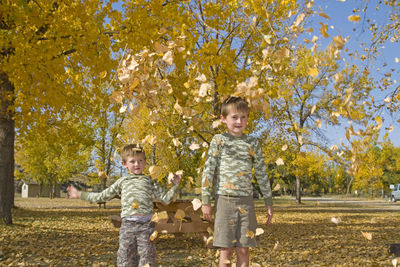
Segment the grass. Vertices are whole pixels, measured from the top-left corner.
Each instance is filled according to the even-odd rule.
[[[255,201],[259,225],[265,232],[260,237],[261,247],[251,249],[251,261],[253,266],[391,266],[394,256],[388,254],[389,243],[400,243],[400,235],[398,226],[400,222],[400,207],[398,203],[377,202],[360,204],[337,203],[312,201],[305,201],[300,205],[296,205],[292,199],[281,198],[274,201],[274,217],[272,225],[265,225],[265,210],[262,199]],[[13,226],[0,225],[0,266],[116,266],[116,254],[118,247],[118,229],[113,227],[108,216],[120,213],[120,205],[117,199],[107,203],[107,209],[99,209],[97,205],[84,202],[80,200],[35,198],[29,199],[16,198],[15,203],[18,208],[13,211]],[[218,250],[205,248],[200,234],[186,234],[182,235],[162,234],[155,240],[158,254],[158,266],[214,266],[218,257]],[[342,220],[337,225],[331,221],[332,216]],[[372,234],[372,240],[366,239],[362,233]]]

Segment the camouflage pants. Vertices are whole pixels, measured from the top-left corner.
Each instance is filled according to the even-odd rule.
[[[147,264],[152,267],[155,266],[156,256],[156,251],[155,246],[150,239],[150,235],[154,232],[154,223],[144,223],[129,221],[123,219],[120,230],[119,243],[118,256],[117,263],[119,267],[129,267],[144,266]]]

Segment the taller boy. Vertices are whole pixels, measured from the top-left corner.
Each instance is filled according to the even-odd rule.
[[[209,148],[202,179],[202,211],[205,219],[212,221],[212,209],[210,203],[211,189],[214,182],[215,202],[215,217],[213,245],[221,248],[219,266],[231,266],[232,253],[236,250],[237,258],[236,266],[240,267],[249,266],[249,248],[257,245],[253,236],[247,234],[249,230],[255,233],[257,224],[254,206],[252,181],[253,175],[253,168],[267,208],[267,224],[271,221],[273,215],[271,190],[261,149],[258,140],[243,133],[248,123],[249,108],[247,102],[239,97],[228,97],[221,105],[221,121],[227,126],[227,133],[218,134],[213,137]]]

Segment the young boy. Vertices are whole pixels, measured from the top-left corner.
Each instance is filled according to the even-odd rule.
[[[249,248],[257,245],[254,236],[247,232],[255,233],[257,225],[253,199],[252,176],[253,168],[264,197],[264,201],[267,208],[267,224],[271,221],[273,215],[271,190],[259,142],[254,138],[243,133],[247,125],[249,112],[248,102],[239,97],[229,97],[221,105],[221,121],[227,126],[227,133],[218,134],[213,137],[209,148],[202,179],[202,210],[204,218],[212,221],[210,200],[211,190],[214,181],[215,201],[215,216],[213,245],[220,248],[219,266],[231,266],[232,253],[236,250],[237,258],[236,266],[240,267],[249,266]]]
[[[109,200],[118,195],[121,195],[121,215],[122,221],[120,230],[119,245],[117,261],[118,266],[144,266],[147,264],[155,267],[156,255],[155,245],[151,242],[150,237],[154,230],[154,224],[151,220],[153,213],[153,196],[165,204],[169,204],[177,191],[181,176],[176,174],[172,182],[175,184],[166,193],[161,186],[149,176],[143,175],[143,171],[146,164],[146,159],[144,150],[136,144],[130,144],[123,147],[121,155],[122,159],[122,165],[128,169],[129,175],[120,178],[108,188],[99,193],[94,193],[82,192],[78,190],[72,185],[67,188],[68,194],[70,198],[78,198],[92,202],[104,201]]]

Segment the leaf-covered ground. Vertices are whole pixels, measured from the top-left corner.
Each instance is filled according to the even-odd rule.
[[[252,266],[392,266],[393,256],[388,253],[389,243],[400,243],[400,214],[399,204],[373,204],[355,205],[312,202],[308,201],[301,205],[297,205],[287,200],[276,200],[275,205],[275,213],[272,225],[265,226],[265,210],[260,200],[256,202],[258,220],[265,233],[260,236],[262,246],[251,250],[251,258]],[[95,205],[78,200],[58,199],[51,200],[39,198],[26,199],[16,198],[17,208],[13,214],[14,226],[0,225],[0,266],[116,266],[116,253],[118,246],[118,229],[113,227],[108,216],[120,213],[117,200],[107,204],[107,209],[100,209]],[[199,234],[188,234],[177,236],[163,234],[156,239],[159,266],[212,266],[216,264],[218,250],[206,248]]]

